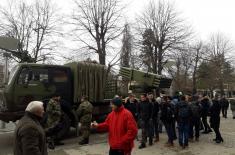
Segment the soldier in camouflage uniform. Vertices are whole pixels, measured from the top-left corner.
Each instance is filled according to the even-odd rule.
[[[50,149],[54,149],[55,145],[64,145],[64,144],[60,142],[57,136],[57,134],[62,128],[63,124],[61,124],[62,112],[60,102],[61,97],[59,95],[55,94],[49,101],[47,105],[46,111],[47,115],[47,119],[46,132],[47,137],[49,137],[49,141],[48,146]]]
[[[90,126],[92,119],[93,106],[92,105],[88,100],[88,97],[87,96],[83,96],[81,100],[81,103],[77,111],[78,118],[81,124],[81,126],[80,130],[82,135],[81,139],[79,143],[80,145],[87,144],[89,143],[90,127]]]

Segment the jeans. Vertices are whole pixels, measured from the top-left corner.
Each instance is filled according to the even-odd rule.
[[[159,122],[158,118],[154,118],[153,120],[153,124],[154,128],[153,127],[154,130],[155,138],[159,139]]]
[[[144,144],[147,142],[147,138],[149,137],[149,141],[152,141],[153,135],[153,131],[154,133],[152,123],[149,122],[149,120],[141,120],[141,124],[142,134],[142,138],[141,143]]]
[[[188,145],[189,131],[189,123],[187,122],[180,122],[178,123],[179,137],[179,144],[182,145],[187,146]]]
[[[173,143],[174,137],[174,131],[173,126],[173,122],[165,122],[164,125],[165,126],[168,137],[168,141],[169,143]]]
[[[222,114],[224,118],[227,118],[227,113],[228,107],[222,107]]]
[[[190,138],[194,138],[194,136],[197,138],[199,138],[200,124],[201,123],[200,120],[201,122],[200,118],[194,118],[196,117],[192,118],[191,123],[190,121],[189,135]]]

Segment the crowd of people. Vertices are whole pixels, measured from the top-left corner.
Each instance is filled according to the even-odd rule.
[[[140,99],[137,99],[134,94],[130,93],[128,97],[123,99],[117,95],[114,98],[111,102],[112,111],[103,123],[98,124],[95,122],[92,123],[92,114],[93,108],[92,104],[88,101],[88,97],[84,96],[81,99],[81,103],[77,110],[77,117],[82,126],[80,127],[81,137],[79,143],[81,145],[89,143],[90,128],[100,131],[105,131],[109,133],[109,142],[110,148],[109,155],[130,155],[136,138],[140,142],[139,149],[144,149],[147,145],[152,145],[156,142],[160,141],[159,135],[163,132],[163,126],[164,126],[168,139],[165,145],[167,147],[174,147],[174,141],[178,139],[179,144],[183,149],[189,146],[189,141],[199,141],[200,133],[207,134],[214,131],[216,136],[213,140],[217,143],[223,142],[223,139],[220,133],[220,116],[221,110],[223,118],[227,118],[227,112],[229,105],[229,101],[223,96],[219,97],[218,93],[211,99],[206,95],[185,95],[179,94],[172,97],[165,95],[154,97],[154,93],[142,94],[140,95]],[[15,130],[15,138],[14,155],[29,155],[34,154],[47,155],[47,144],[50,149],[54,149],[56,145],[63,145],[58,134],[62,129],[67,120],[63,120],[63,110],[69,109],[69,104],[63,104],[60,95],[55,94],[46,105],[39,101],[30,102],[27,107],[25,115],[18,123]],[[46,113],[46,124],[42,128],[41,123],[45,115],[44,109]],[[141,130],[141,140],[138,136],[138,126]]]
[[[215,94],[214,98],[210,99],[207,95],[176,95],[172,97],[164,95],[161,97],[154,98],[153,93],[149,93],[140,95],[140,102],[136,99],[134,94],[130,94],[125,100],[124,107],[130,111],[133,115],[142,132],[142,137],[140,143],[139,149],[145,148],[147,141],[151,145],[153,145],[153,140],[158,143],[159,139],[159,135],[162,131],[162,127],[164,126],[169,140],[165,143],[167,147],[174,147],[174,141],[178,138],[179,145],[183,148],[188,147],[190,141],[199,141],[200,133],[207,134],[214,131],[216,136],[213,140],[217,143],[223,142],[223,139],[220,133],[220,114],[222,111],[222,116],[227,119],[227,112],[229,105],[229,101],[223,96],[220,97],[218,94]]]

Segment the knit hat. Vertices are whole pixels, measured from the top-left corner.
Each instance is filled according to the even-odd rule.
[[[112,104],[118,107],[121,107],[122,105],[122,100],[118,97],[114,97],[116,98],[112,99]]]

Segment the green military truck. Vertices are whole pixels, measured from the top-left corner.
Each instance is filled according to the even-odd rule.
[[[5,121],[3,122],[15,121],[19,119],[24,115],[24,111],[27,105],[30,101],[37,100],[43,101],[46,105],[53,94],[60,94],[62,98],[62,108],[66,114],[69,125],[76,127],[77,121],[75,111],[79,105],[81,96],[86,94],[89,98],[89,101],[94,105],[94,119],[98,120],[104,118],[110,111],[110,101],[114,96],[116,94],[120,94],[119,87],[118,78],[108,73],[106,67],[102,65],[88,62],[74,62],[63,65],[55,65],[37,64],[27,63],[19,64],[13,68],[10,74],[8,82],[0,93],[0,120]],[[163,78],[155,74],[144,72],[141,71],[123,67],[118,74],[130,82],[130,88],[137,93],[150,91],[157,88],[169,88],[171,83],[170,79]],[[122,94],[127,94],[127,92],[122,92]]]
[[[90,100],[94,106],[94,115],[98,116],[107,114],[110,110],[109,105],[109,99],[113,97],[116,93],[116,78],[114,78],[108,74],[107,74],[105,66],[97,64],[84,62],[74,62],[69,64],[61,65],[30,64],[30,63],[19,64],[13,68],[11,72],[9,77],[9,81],[5,88],[1,90],[0,95],[0,120],[5,121],[3,122],[15,121],[22,117],[25,109],[28,103],[33,100],[39,100],[47,102],[53,94],[60,94],[64,102],[69,105],[68,107],[66,104],[67,110],[69,106],[71,110],[78,107],[80,101],[81,95],[88,95]],[[72,113],[68,115],[72,117]]]

